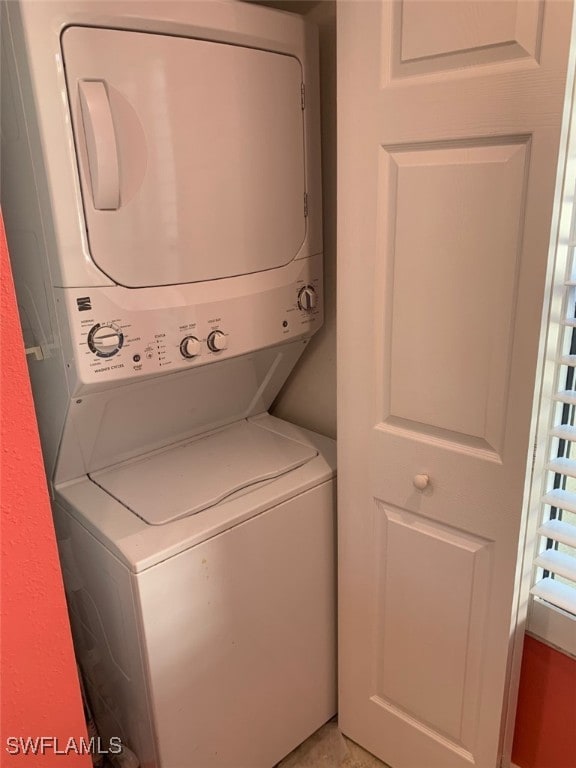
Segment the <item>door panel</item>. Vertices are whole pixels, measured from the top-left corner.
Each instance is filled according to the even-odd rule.
[[[383,641],[377,659],[375,694],[379,703],[400,719],[426,731],[430,729],[443,741],[449,741],[453,749],[469,750],[474,742],[477,725],[476,712],[480,679],[483,628],[487,605],[490,570],[491,544],[487,541],[376,501],[376,518],[375,557],[380,565],[377,590],[378,597],[377,636]],[[415,569],[414,557],[422,565]]]
[[[468,0],[464,2],[443,1],[431,3],[427,0],[401,0],[385,11],[391,14],[394,31],[393,50],[393,72],[395,77],[426,73],[494,62],[528,58],[538,59],[542,30],[544,3],[537,0]],[[389,37],[389,28],[387,24],[383,33]]]
[[[395,768],[495,768],[504,749],[501,724],[506,716],[508,657],[517,620],[516,558],[520,544],[533,393],[570,31],[571,4],[567,2],[347,2],[339,4],[339,374],[340,720],[341,730]]]
[[[390,337],[382,364],[389,373],[388,415],[383,419],[416,431],[432,427],[446,438],[498,451],[501,443],[506,399],[511,320],[514,314],[517,258],[523,213],[527,141],[516,144],[499,143],[449,147],[409,148],[391,152],[382,162],[379,203],[388,208],[386,217],[396,236],[379,258],[392,260],[393,281],[384,302],[392,306]]]

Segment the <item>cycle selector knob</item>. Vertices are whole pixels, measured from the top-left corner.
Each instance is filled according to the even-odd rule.
[[[217,330],[210,333],[207,339],[207,343],[210,350],[214,352],[226,350],[228,346],[228,337],[222,332]]]
[[[312,311],[317,306],[318,298],[315,288],[309,285],[300,289],[298,296],[298,305],[301,310],[308,312]]]
[[[88,336],[88,346],[93,353],[100,357],[113,357],[121,348],[124,341],[124,337],[121,331],[115,326],[111,324],[97,324],[90,329]]]
[[[182,356],[188,359],[193,358],[197,356],[201,353],[201,343],[196,337],[192,336],[188,336],[181,340],[180,349]]]

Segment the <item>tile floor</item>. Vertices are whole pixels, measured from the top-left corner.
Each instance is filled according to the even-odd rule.
[[[338,729],[336,719],[327,723],[274,767],[277,768],[390,768],[350,740],[343,736]],[[117,762],[112,763],[105,759],[102,768],[117,768]]]
[[[342,735],[338,729],[336,721],[332,720],[325,725],[279,763],[275,768],[388,768],[387,766],[362,748]]]

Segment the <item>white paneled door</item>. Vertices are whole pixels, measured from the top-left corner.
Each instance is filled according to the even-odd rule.
[[[571,3],[561,1],[367,2],[344,0],[338,4],[339,266],[340,722],[343,732],[396,768],[496,768],[501,757],[510,659],[518,608],[517,559],[522,536],[524,487],[530,447],[531,411],[570,37]]]

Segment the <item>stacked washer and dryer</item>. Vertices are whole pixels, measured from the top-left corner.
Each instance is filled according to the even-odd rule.
[[[322,258],[317,46],[314,31],[297,16],[237,2],[8,1],[2,8],[2,202],[26,342],[37,351],[30,368],[76,649],[103,737],[120,737],[146,768],[269,768],[335,713],[335,661],[334,442],[268,415],[267,411],[322,319]]]

